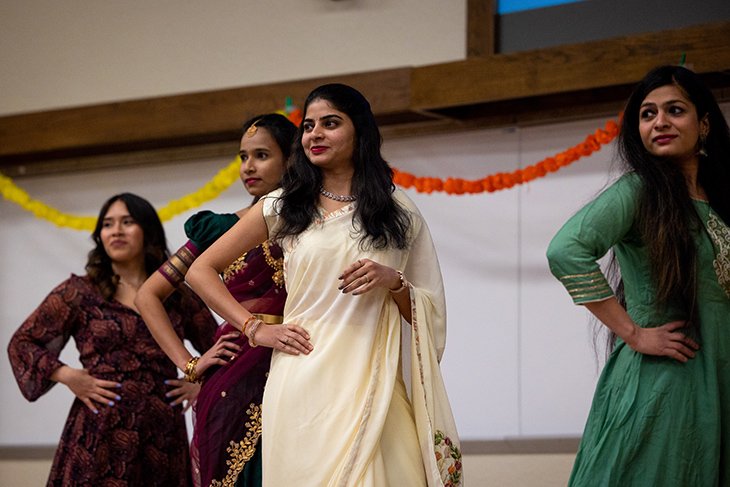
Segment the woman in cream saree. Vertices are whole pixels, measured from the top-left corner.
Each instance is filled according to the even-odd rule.
[[[367,100],[357,91],[344,85],[325,85],[314,90],[307,99],[300,140],[279,190],[263,198],[257,215],[254,210],[196,261],[187,276],[192,287],[222,316],[246,333],[251,341],[275,348],[263,402],[263,458],[265,486],[463,486],[459,441],[438,364],[444,349],[446,321],[442,278],[430,233],[417,208],[402,191],[393,189],[391,171],[379,153],[380,136]],[[284,272],[288,296],[283,319],[292,332],[275,338],[217,285],[216,270],[242,248],[268,238],[276,238],[284,251]]]

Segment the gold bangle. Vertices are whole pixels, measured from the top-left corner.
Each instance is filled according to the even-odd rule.
[[[192,357],[187,361],[184,372],[184,379],[190,383],[194,383],[201,382],[200,378],[197,377],[196,372],[196,367],[200,357]]]
[[[247,334],[247,328],[249,324],[253,321],[257,319],[257,317],[253,314],[250,315],[244,322],[242,326],[242,331],[245,335],[249,336]]]
[[[400,285],[401,286],[396,289],[389,289],[390,293],[397,294],[401,292],[408,287],[408,282],[404,277],[402,272],[400,271],[396,271],[398,275],[400,281]]]
[[[252,349],[258,346],[255,341],[255,335],[258,328],[263,322],[263,321],[259,319],[255,319],[250,326],[246,335],[248,338],[249,345]]]

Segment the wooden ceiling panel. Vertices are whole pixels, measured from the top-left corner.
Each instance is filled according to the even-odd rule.
[[[287,96],[299,105],[314,87],[325,83],[340,82],[352,85],[366,94],[385,136],[394,137],[485,127],[540,123],[618,113],[632,86],[651,68],[657,65],[677,63],[684,54],[690,67],[702,75],[722,102],[730,99],[730,21],[505,55],[477,55],[461,61],[420,67],[409,67],[113,103],[0,117],[0,170],[9,175],[32,174],[49,171],[81,170],[121,161],[158,160],[166,154],[178,154],[188,147],[204,154],[206,145],[220,151],[221,144],[236,144],[242,121],[256,114],[282,109]],[[144,152],[145,156],[128,158],[122,155]],[[95,156],[98,162],[80,161]],[[156,150],[163,156],[149,155]]]
[[[571,92],[633,84],[655,65],[678,63],[683,54],[695,70],[701,73],[718,72],[730,72],[730,22],[723,22],[661,32],[597,41],[513,54],[491,56],[418,68],[413,71],[412,102],[415,109],[428,110]]]

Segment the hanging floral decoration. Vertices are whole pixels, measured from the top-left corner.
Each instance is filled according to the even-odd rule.
[[[527,167],[510,172],[499,172],[474,181],[458,178],[418,177],[407,172],[394,169],[394,183],[407,189],[412,188],[421,193],[444,192],[450,195],[475,194],[502,190],[543,177],[599,150],[614,139],[618,133],[618,123],[610,119],[602,129],[598,129],[579,144]],[[28,193],[14,183],[12,179],[0,173],[0,192],[5,199],[16,204],[40,218],[48,221],[57,226],[92,232],[96,222],[96,217],[66,214],[38,200],[32,199]],[[209,181],[194,192],[172,201],[157,211],[163,222],[216,198],[239,178],[240,158],[237,157],[221,170]],[[293,123],[300,125],[302,118],[301,110],[293,106],[288,96],[284,110],[277,112],[287,116]]]
[[[69,215],[62,213],[56,209],[47,205],[41,201],[32,199],[26,191],[16,185],[12,179],[0,173],[0,192],[5,199],[18,205],[22,208],[32,213],[37,217],[51,222],[60,227],[65,227],[77,230],[93,230],[96,222],[96,217],[79,216]]]
[[[59,227],[65,227],[82,231],[93,231],[96,223],[96,217],[86,216],[78,216],[66,214],[38,200],[32,199],[26,191],[16,185],[12,179],[0,173],[0,191],[5,199],[14,203],[33,214],[37,217],[48,221]],[[158,214],[163,223],[188,210],[199,206],[206,202],[216,198],[239,178],[240,159],[238,155],[228,166],[221,170],[209,181],[197,190],[179,199],[171,201],[166,205],[158,210]]]
[[[38,200],[32,199],[28,193],[16,185],[12,179],[0,173],[0,193],[7,200],[34,214],[38,218],[46,220],[57,226],[92,232],[96,224],[96,217],[68,215]],[[168,221],[178,215],[216,198],[239,178],[239,170],[241,163],[240,157],[236,156],[225,168],[221,170],[209,181],[196,191],[179,199],[171,201],[166,205],[158,210],[158,215],[163,222]],[[285,116],[296,125],[300,126],[303,116],[301,110],[293,105],[291,97],[285,97],[285,108],[276,112]]]
[[[418,177],[407,172],[394,169],[394,183],[405,188],[412,188],[421,193],[444,192],[450,195],[475,194],[502,190],[537,179],[568,165],[601,149],[602,145],[610,143],[618,134],[619,127],[617,121],[609,120],[603,129],[599,128],[592,134],[588,135],[584,141],[566,150],[527,167],[510,172],[500,172],[475,180],[470,180],[449,177],[445,180],[437,177]]]
[[[299,128],[303,119],[303,115],[302,110],[293,105],[291,97],[285,97],[285,108],[282,110],[278,110],[276,113],[280,114],[286,117]]]

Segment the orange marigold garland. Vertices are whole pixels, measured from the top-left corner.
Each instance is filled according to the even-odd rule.
[[[445,180],[435,177],[418,177],[407,172],[394,169],[394,183],[405,188],[413,188],[419,193],[445,192],[451,195],[474,194],[497,191],[511,188],[516,185],[526,183],[546,175],[568,165],[601,149],[602,145],[610,143],[618,134],[619,129],[617,121],[609,120],[604,127],[587,136],[585,140],[579,144],[553,156],[521,169],[516,170],[510,173],[501,172],[493,174],[477,180],[468,180],[450,177]]]
[[[529,166],[509,173],[499,172],[477,180],[468,180],[450,177],[445,180],[437,177],[417,177],[412,174],[394,169],[394,183],[405,188],[413,188],[422,193],[443,192],[452,195],[475,194],[502,190],[540,178],[600,149],[602,145],[610,143],[618,134],[618,123],[612,120],[607,122],[604,129],[598,129],[581,143],[567,150]],[[96,218],[91,216],[78,216],[63,213],[31,197],[8,177],[0,173],[0,195],[40,218],[52,222],[58,226],[88,231],[93,229]],[[160,218],[165,222],[180,213],[197,206],[216,197],[238,179],[238,170],[241,161],[236,157],[227,167],[223,169],[210,181],[196,191],[181,198],[170,202],[159,210]],[[301,122],[301,111],[290,104],[287,99],[287,109],[282,113],[295,123]]]

